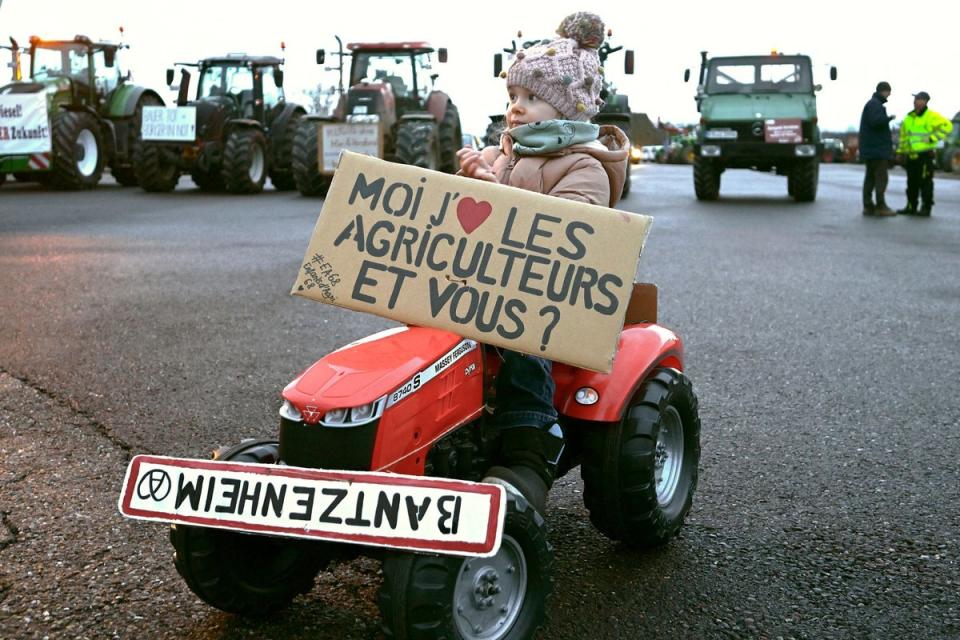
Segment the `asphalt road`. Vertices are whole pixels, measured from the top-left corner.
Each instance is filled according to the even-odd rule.
[[[556,588],[545,638],[958,638],[960,629],[960,181],[938,179],[934,217],[874,219],[859,214],[860,166],[824,165],[816,204],[797,204],[786,198],[785,178],[742,172],[725,173],[721,201],[705,205],[694,200],[689,166],[634,166],[633,193],[619,206],[656,217],[638,278],[659,284],[661,323],[682,334],[703,423],[701,481],[687,525],[677,540],[654,552],[633,553],[605,540],[588,522],[577,471],[556,484],[548,519],[558,556]],[[7,181],[0,196],[0,638],[377,638],[378,563],[358,560],[319,575],[316,588],[279,616],[251,621],[220,613],[198,601],[175,573],[164,526],[124,520],[115,507],[126,463],[133,453],[203,456],[218,445],[275,433],[279,392],[300,370],[331,349],[392,323],[288,296],[321,202],[271,190],[253,198],[200,194],[185,177],[174,194],[154,195],[110,184],[88,193],[58,193]],[[902,207],[904,175],[898,170],[891,179],[889,202]]]

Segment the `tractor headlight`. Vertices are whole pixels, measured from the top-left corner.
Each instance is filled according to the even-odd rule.
[[[377,114],[350,114],[346,116],[346,121],[349,123],[378,123],[381,117]]]
[[[373,402],[360,406],[349,408],[340,408],[329,410],[320,421],[322,425],[334,427],[349,427],[358,426],[369,423],[377,419],[382,415],[385,405],[386,395]]]
[[[816,155],[816,145],[797,145],[795,148],[795,155],[799,157],[812,157]]]
[[[703,145],[701,148],[701,157],[719,157],[721,154],[721,147],[716,145]]]
[[[300,422],[304,419],[301,413],[289,400],[284,400],[284,401],[279,411],[281,417],[294,422]]]

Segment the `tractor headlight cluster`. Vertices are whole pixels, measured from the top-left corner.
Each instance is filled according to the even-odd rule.
[[[320,421],[321,425],[333,427],[351,427],[366,424],[377,419],[382,415],[385,404],[386,396],[385,396],[373,402],[360,406],[349,408],[340,408],[329,410]]]
[[[350,114],[346,116],[346,121],[349,123],[378,123],[381,117],[377,114]]]

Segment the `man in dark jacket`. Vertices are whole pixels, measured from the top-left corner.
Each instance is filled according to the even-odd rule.
[[[886,216],[897,215],[885,204],[885,193],[888,182],[888,166],[893,157],[893,147],[889,123],[895,116],[887,114],[884,104],[891,93],[891,85],[883,80],[877,84],[876,91],[863,108],[859,132],[859,153],[866,166],[863,188],[863,214],[870,216]],[[873,198],[874,190],[876,194],[876,204]]]

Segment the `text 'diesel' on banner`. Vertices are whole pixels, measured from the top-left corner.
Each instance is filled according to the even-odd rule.
[[[650,217],[539,194],[507,186],[443,174],[344,151],[292,290],[292,294],[413,324],[447,330],[475,340],[598,371],[609,372],[630,297],[637,264],[652,221]]]

